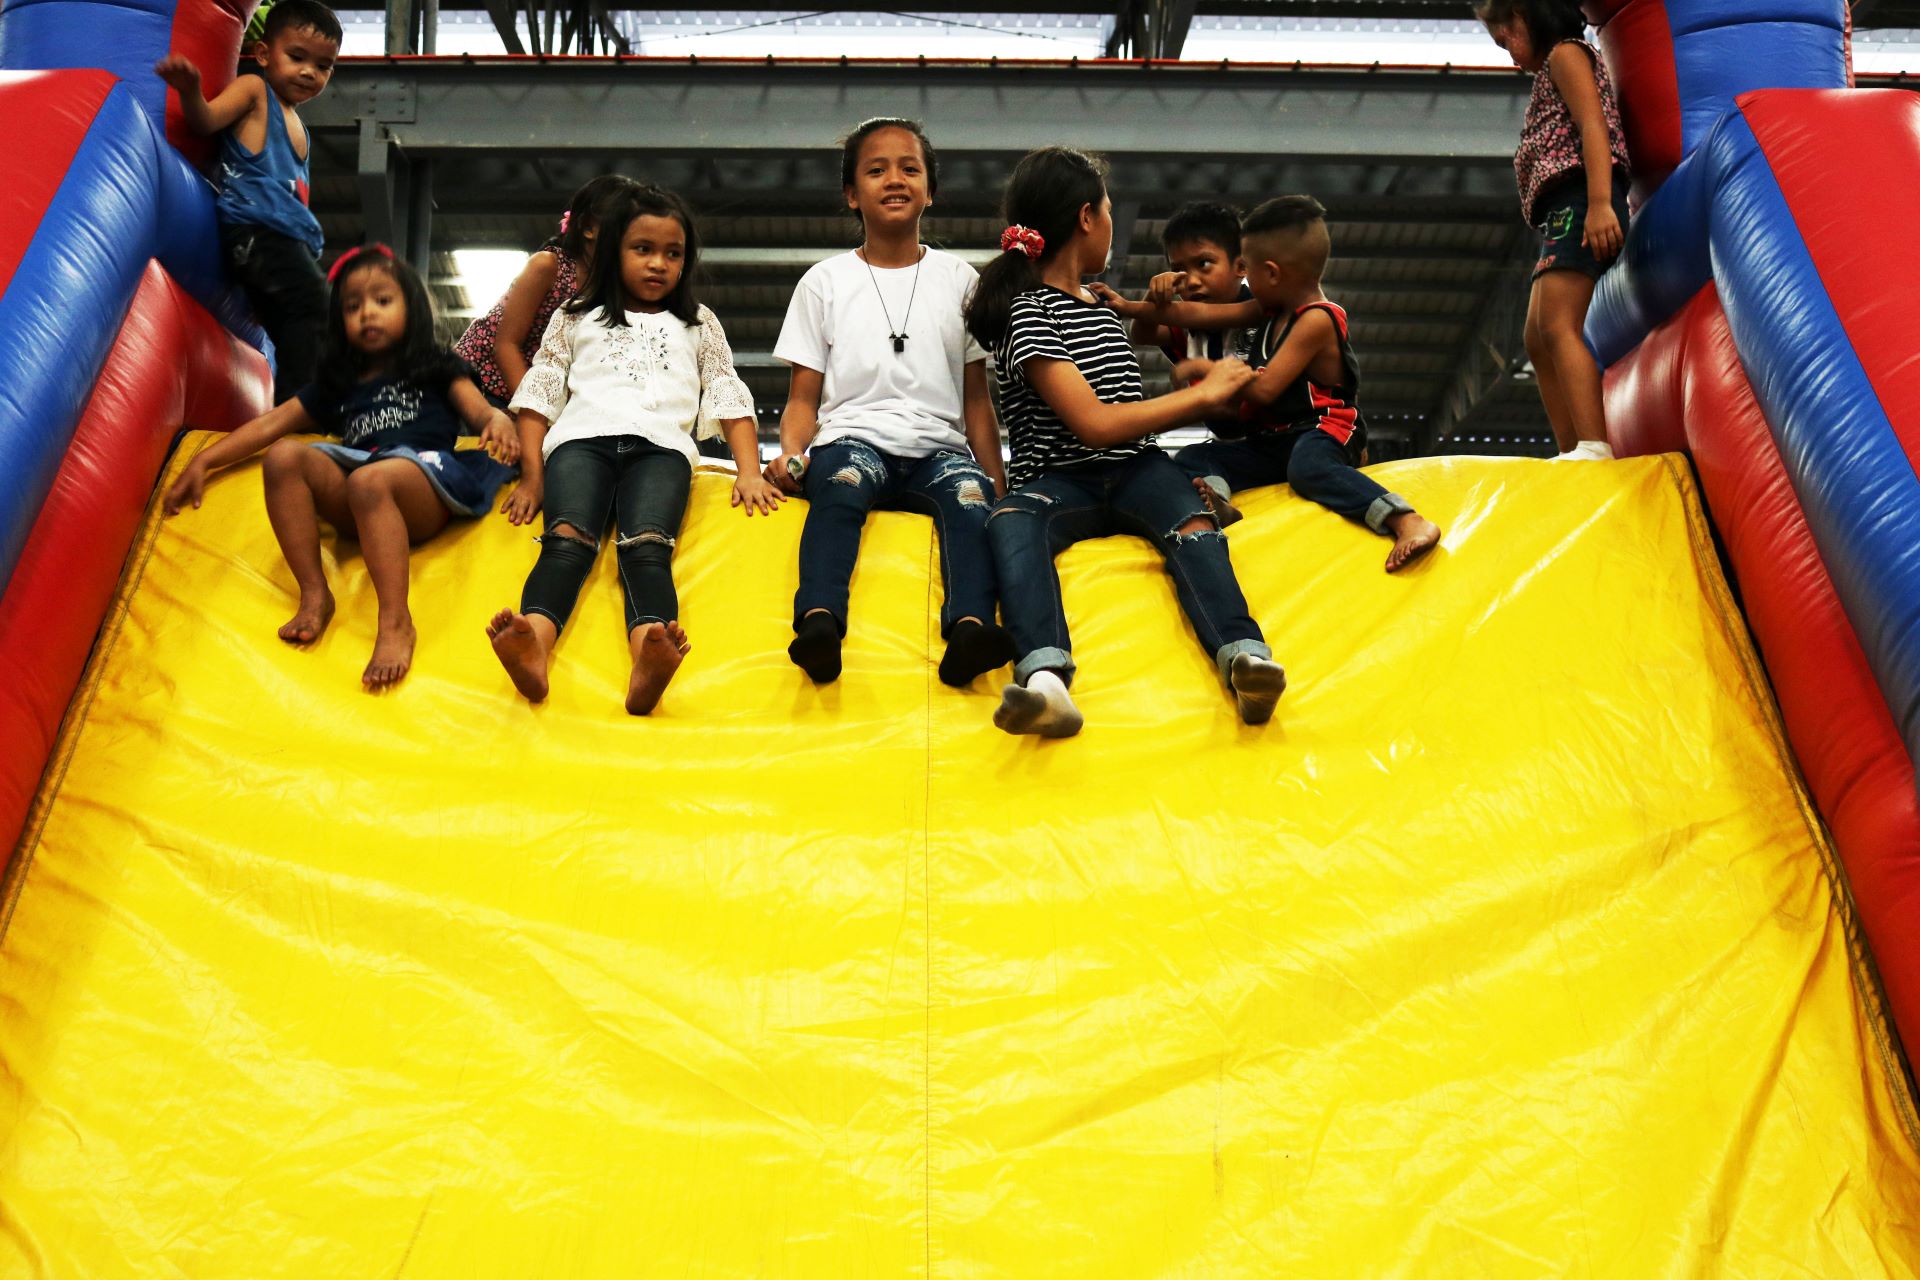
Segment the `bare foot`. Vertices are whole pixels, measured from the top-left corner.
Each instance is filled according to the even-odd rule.
[[[1200,477],[1193,477],[1191,483],[1220,527],[1224,528],[1242,519],[1244,514],[1228,499],[1223,497]]]
[[[548,695],[548,656],[527,617],[510,609],[501,609],[488,623],[486,630],[494,651],[518,691],[531,702],[538,703]]]
[[[335,602],[331,592],[323,588],[319,594],[310,598],[303,594],[295,615],[276,632],[281,640],[294,645],[304,645],[314,643],[328,626],[335,610]]]
[[[638,631],[635,656],[625,706],[631,715],[647,715],[654,709],[668,684],[691,648],[684,631],[677,622],[644,624]]]
[[[416,640],[416,632],[410,618],[403,618],[399,623],[390,625],[383,623],[379,627],[373,652],[362,676],[363,686],[370,692],[382,690],[395,684],[408,673]]]
[[[1385,570],[1391,574],[1412,563],[1433,549],[1439,541],[1443,533],[1436,524],[1417,513],[1403,513],[1393,520],[1395,542],[1385,562]]]

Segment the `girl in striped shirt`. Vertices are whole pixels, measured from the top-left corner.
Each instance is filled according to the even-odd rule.
[[[1005,189],[1002,254],[986,267],[966,314],[967,328],[993,356],[1011,448],[1010,482],[1017,488],[997,504],[987,524],[1001,589],[1003,615],[1016,643],[1015,681],[1004,689],[994,723],[1009,733],[1064,737],[1078,732],[1083,719],[1067,692],[1075,671],[1054,557],[1076,541],[1122,533],[1150,539],[1164,555],[1179,601],[1250,725],[1268,721],[1286,684],[1234,578],[1225,538],[1189,480],[1151,438],[1158,431],[1220,415],[1252,376],[1244,362],[1224,358],[1194,385],[1150,401],[1145,398],[1137,359],[1118,316],[1085,290],[1080,281],[1105,269],[1114,231],[1103,162],[1076,150],[1055,147],[1029,153],[1016,168]]]

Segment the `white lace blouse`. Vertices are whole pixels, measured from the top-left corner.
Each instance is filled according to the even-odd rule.
[[[542,448],[543,459],[568,440],[631,434],[684,454],[692,465],[698,458],[692,439],[719,435],[722,420],[754,416],[752,394],[736,372],[730,348],[717,316],[701,305],[697,325],[688,325],[668,312],[626,312],[626,326],[607,326],[596,309],[580,314],[561,309],[554,314],[528,372],[511,401],[510,410],[532,409],[550,423]]]

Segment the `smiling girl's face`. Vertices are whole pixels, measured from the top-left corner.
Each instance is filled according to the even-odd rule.
[[[877,129],[861,142],[854,173],[854,184],[844,189],[848,207],[858,213],[868,230],[915,225],[931,203],[926,162],[918,136],[910,130],[891,126]]]
[[[684,269],[686,253],[686,231],[678,219],[670,216],[643,214],[633,219],[621,240],[621,281],[632,309],[646,311],[660,310],[664,300],[677,287]]]

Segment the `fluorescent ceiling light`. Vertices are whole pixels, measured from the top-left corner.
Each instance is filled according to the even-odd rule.
[[[456,264],[456,275],[434,283],[462,288],[467,296],[466,314],[484,315],[506,292],[525,264],[528,254],[518,249],[488,249],[466,248],[454,250],[452,255]],[[450,314],[462,314],[462,308],[448,308]]]

